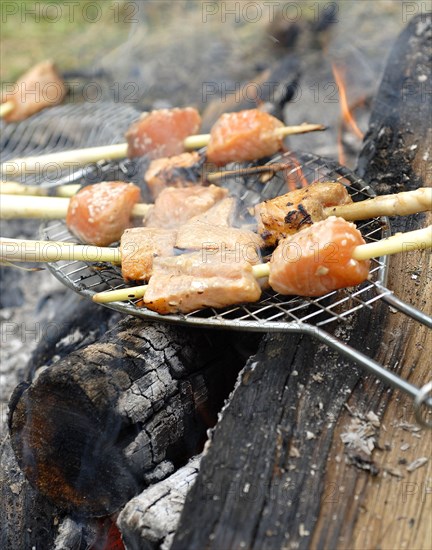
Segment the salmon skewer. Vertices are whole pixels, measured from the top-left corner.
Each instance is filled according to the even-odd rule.
[[[332,217],[288,238],[283,244],[276,249],[270,262],[256,265],[247,262],[255,278],[260,279],[270,276],[270,281],[275,290],[290,294],[296,294],[300,291],[308,295],[315,296],[346,285],[355,285],[367,278],[368,272],[367,266],[369,258],[411,250],[432,248],[432,225],[420,230],[395,235],[374,243],[356,244],[362,240],[354,224]],[[63,260],[80,260],[90,262],[108,262],[119,264],[123,261],[119,248],[106,248],[68,243],[44,241],[34,241],[0,238],[0,259],[9,262],[51,262]],[[148,285],[141,285],[122,289],[95,294],[92,300],[101,303],[141,298],[145,295]],[[229,255],[227,262],[245,265],[245,259]],[[299,273],[304,270],[311,276],[311,281],[305,283]],[[208,258],[210,263],[217,265],[219,254]],[[309,250],[301,251],[302,242],[316,253],[311,255]],[[199,292],[201,287],[198,279],[194,291]],[[329,238],[339,239],[335,242],[328,242]],[[321,235],[323,240],[316,241]],[[232,294],[232,303],[236,303]],[[335,244],[337,250],[331,248]]]
[[[381,196],[356,203],[352,203],[345,186],[334,182],[320,182],[259,204],[252,209],[258,220],[258,231],[267,246],[274,246],[279,239],[283,238],[331,215],[336,215],[352,221],[386,215],[407,215],[432,209],[432,188],[420,188],[414,191]],[[103,220],[111,211],[120,208],[114,204],[105,208],[99,208],[98,201],[99,187],[114,186],[113,195],[121,199],[114,191],[118,187],[126,189],[133,189],[132,185],[121,182],[104,182],[83,188],[70,203],[69,199],[56,197],[28,197],[16,195],[1,195],[0,206],[0,217],[4,218],[29,217],[57,219],[66,217],[70,205],[79,200],[84,203],[77,210],[76,222],[70,214],[69,224],[75,223],[81,239],[90,244],[105,245],[120,239],[123,230],[131,225],[130,218],[124,216],[118,217],[125,220],[123,225],[116,223],[117,233],[114,239],[108,242],[104,236],[103,223],[109,223]],[[146,225],[152,225],[163,228],[178,227],[194,217],[199,216],[202,222],[213,225],[231,225],[235,204],[231,201],[226,202],[215,211],[209,210],[227,195],[227,190],[211,185],[207,187],[199,186],[181,189],[166,188],[156,200],[154,205],[136,203],[132,203],[139,200],[136,192],[128,195],[134,199],[125,207],[130,216],[146,216]],[[97,242],[91,237],[99,224],[93,223],[94,231],[86,238],[86,226],[90,208],[99,212],[101,225]]]
[[[83,242],[100,246],[106,246],[120,239],[125,229],[132,226],[132,217],[145,217],[147,225],[163,228],[177,227],[197,215],[202,214],[227,195],[228,191],[214,185],[185,188],[167,188],[159,195],[154,205],[139,203],[141,197],[139,188],[135,184],[118,181],[116,182],[103,182],[85,187],[70,199],[57,197],[26,197],[2,194],[0,204],[0,216],[4,218],[23,217],[38,217],[56,219],[65,217],[68,228]]]
[[[331,217],[283,240],[273,253],[270,262],[247,267],[257,279],[268,278],[269,284],[275,291],[285,295],[320,296],[341,288],[356,286],[368,278],[370,264],[369,260],[374,257],[406,251],[409,244],[409,250],[432,248],[432,226],[419,230],[396,235],[375,243],[366,243],[357,228],[351,223],[336,217]],[[168,308],[167,303],[171,304],[170,313],[178,312],[187,313],[193,310],[197,298],[195,294],[211,285],[208,281],[202,281],[206,267],[201,271],[196,267],[190,272],[167,271],[167,266],[183,260],[178,260],[158,259],[148,285],[98,293],[93,296],[93,301],[100,303],[144,298],[144,304],[161,313],[166,313]],[[231,305],[245,300],[236,299],[235,295],[225,295],[224,306]],[[194,273],[195,279],[188,279],[189,285],[186,291],[182,280],[176,288],[177,279],[184,275],[191,278]],[[163,285],[158,281],[158,265],[162,265]],[[208,274],[211,268],[207,267],[207,277],[214,277],[216,273]],[[237,264],[244,266],[243,258]],[[156,308],[163,303],[160,311]],[[218,257],[213,265],[217,265]]]
[[[198,149],[210,144],[211,161],[219,165],[226,159],[230,158],[234,161],[255,160],[276,152],[281,148],[283,137],[296,134],[324,130],[325,126],[314,124],[305,124],[297,126],[285,127],[282,122],[267,114],[254,109],[243,111],[240,119],[238,113],[233,113],[230,118],[223,118],[221,122],[216,124],[211,134],[196,135],[202,120],[199,114],[193,107],[156,110],[145,114],[128,129],[125,143],[62,152],[32,157],[14,159],[1,164],[0,172],[10,178],[25,172],[45,169],[51,167],[67,166],[67,164],[83,165],[104,159],[108,160],[145,155],[152,159],[168,156],[178,155],[189,150]],[[250,138],[255,144],[248,147],[239,147],[239,141]],[[236,138],[230,137],[229,144],[224,143],[223,137],[229,133]],[[246,119],[250,120],[254,131],[248,130]],[[228,151],[230,147],[234,152],[230,155]],[[271,135],[272,128],[275,133]]]
[[[44,61],[38,64],[21,76],[10,91],[6,90],[2,95],[0,101],[0,116],[7,122],[19,122],[48,107],[60,104],[63,100],[66,94],[66,87],[53,62],[51,61]]]

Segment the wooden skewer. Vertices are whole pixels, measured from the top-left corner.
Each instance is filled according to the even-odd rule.
[[[371,243],[360,245],[354,248],[352,258],[358,260],[365,260],[386,255],[402,252],[432,248],[432,225],[422,229],[404,233],[399,233],[386,239]],[[97,293],[92,298],[93,301],[99,303],[109,303],[115,301],[125,301],[144,297],[147,285],[141,285],[139,286]],[[270,274],[270,263],[268,262],[252,266],[252,270],[254,277],[258,279],[267,278]]]
[[[19,218],[32,219],[36,218],[47,219],[64,219],[67,213],[70,199],[65,197],[28,196],[16,195],[7,195],[5,194],[0,196],[0,218],[7,219]],[[136,217],[145,217],[154,205],[142,203],[134,206],[131,214]]]
[[[2,118],[5,116],[6,116],[14,110],[15,106],[14,102],[9,100],[5,102],[0,105],[0,118]]]
[[[121,264],[121,254],[119,248],[100,247],[94,246],[52,241],[38,241],[0,238],[0,260],[12,262],[54,262],[63,260],[70,261],[105,262]],[[377,242],[360,245],[355,248],[352,255],[354,259],[361,260],[408,251],[428,249],[432,248],[432,225],[419,230],[404,233],[400,233]],[[113,301],[121,301],[143,297],[147,284],[139,286],[98,293],[93,296],[93,300],[100,303],[107,303]],[[268,277],[270,270],[270,263],[264,263],[252,267],[253,273],[256,278]]]
[[[121,264],[120,248],[100,247],[90,245],[81,245],[73,243],[53,241],[33,240],[28,240],[5,238],[0,238],[0,260],[4,260],[12,262],[31,262],[44,263],[62,261],[111,262],[109,263]]]
[[[380,196],[355,203],[326,208],[324,210],[325,217],[336,215],[350,221],[366,219],[381,216],[407,215],[424,211],[432,210],[432,188],[420,188],[413,191]],[[29,218],[62,219],[66,217],[69,202],[69,198],[51,197],[33,197],[14,195],[0,195],[0,218],[6,219],[17,218]],[[141,203],[134,206],[132,214],[138,217],[145,217],[153,205]],[[73,188],[77,186],[64,186]]]
[[[118,144],[65,151],[43,155],[18,158],[5,162],[0,165],[0,173],[8,177],[14,177],[20,174],[35,172],[42,170],[56,170],[59,168],[76,167],[101,160],[114,160],[127,157],[128,146],[126,142]],[[276,129],[276,133],[282,137],[290,135],[326,130],[325,126],[318,124],[305,124],[295,126],[288,126]],[[203,147],[207,145],[210,138],[210,134],[203,134],[187,137],[184,141],[184,146],[185,150],[191,150]]]
[[[19,182],[0,180],[0,194],[5,195],[39,196],[47,196],[49,193],[49,189],[35,185],[25,185]],[[71,197],[77,193],[82,186],[79,184],[71,184],[69,185],[61,185],[54,188],[56,196],[61,197]]]
[[[379,216],[386,216],[407,215],[425,211],[432,210],[432,187],[426,188],[418,188],[417,190],[406,192],[402,192],[395,194],[384,195],[350,204],[326,208],[325,207],[324,212],[327,217],[333,215],[341,217],[348,221],[352,221],[373,218]]]

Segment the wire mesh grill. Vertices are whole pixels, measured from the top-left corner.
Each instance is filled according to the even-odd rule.
[[[374,361],[330,334],[324,327],[330,323],[347,321],[353,313],[362,308],[372,308],[375,301],[382,299],[393,307],[428,327],[432,327],[431,318],[398,298],[385,288],[387,269],[386,258],[372,260],[369,280],[356,288],[340,290],[319,298],[286,297],[265,290],[259,302],[220,310],[208,309],[184,315],[161,315],[137,306],[135,302],[115,303],[108,306],[123,313],[160,321],[219,328],[259,331],[287,331],[308,333],[356,363],[391,386],[403,391],[414,399],[414,408],[417,421],[422,425],[432,428],[432,423],[423,415],[425,404],[432,411],[432,398],[428,397],[432,388],[432,382],[417,388]],[[6,125],[0,120],[0,148],[2,161],[15,157],[49,153],[66,149],[124,142],[124,133],[132,121],[138,118],[139,112],[127,105],[100,102],[96,104],[68,105],[47,109],[23,123]],[[257,176],[227,178],[224,183],[232,195],[239,197],[248,206],[287,192],[286,184],[295,185],[328,180],[337,181],[347,186],[354,202],[375,196],[372,189],[353,173],[333,161],[305,153],[287,153],[273,158],[270,162],[284,163],[286,167],[282,175],[278,172],[264,185]],[[90,297],[96,292],[126,287],[119,268],[104,264],[97,265],[74,261],[49,264],[49,269],[64,284],[83,295]],[[137,161],[99,164],[88,167],[89,172],[70,167],[60,172],[27,174],[23,183],[49,186],[58,179],[93,183],[100,180],[119,179],[136,183],[143,188],[142,175],[146,165],[146,158]],[[366,241],[371,242],[389,236],[390,232],[387,218],[378,218],[365,221],[358,225]],[[76,242],[62,221],[47,224],[43,229],[44,239]]]
[[[149,319],[234,329],[264,331],[296,330],[301,322],[321,326],[336,321],[346,321],[352,313],[364,307],[371,307],[376,300],[390,292],[383,287],[386,275],[386,261],[380,258],[373,260],[368,281],[353,289],[334,291],[320,298],[288,297],[264,289],[260,302],[237,305],[220,310],[209,308],[186,314],[160,315],[137,305],[138,300],[111,303],[105,305],[121,312]],[[371,188],[351,172],[332,161],[307,153],[288,153],[273,158],[271,162],[285,163],[287,167],[283,172],[276,173],[265,185],[255,176],[229,178],[223,183],[246,207],[287,192],[287,181],[297,177],[307,182],[333,180],[346,185],[354,202],[374,196]],[[119,267],[106,264],[92,264],[78,261],[53,263],[49,267],[53,274],[65,284],[76,291],[90,297],[96,292],[126,288]],[[366,241],[371,242],[388,236],[389,230],[385,218],[366,220],[358,225]],[[76,242],[76,238],[70,234],[64,222],[50,222],[44,227],[43,236],[49,240]]]

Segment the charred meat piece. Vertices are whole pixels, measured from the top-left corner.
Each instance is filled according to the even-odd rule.
[[[128,146],[128,158],[136,157],[145,155],[149,158],[153,159],[163,157],[168,157],[181,154],[184,150],[184,141],[186,137],[197,133],[201,125],[201,118],[197,110],[190,107],[184,108],[162,109],[143,114],[138,121],[132,124],[125,135]]]
[[[353,248],[366,242],[354,224],[337,217],[332,216],[324,220],[316,223],[308,228],[280,241],[270,260],[270,269],[269,284],[277,292],[288,295],[313,296],[321,296],[333,290],[357,285],[367,279],[369,273],[370,261],[366,260],[359,261],[352,258]]]
[[[44,61],[38,64],[21,76],[10,91],[5,91],[1,96],[1,104],[9,101],[13,103],[13,109],[3,117],[6,122],[16,122],[21,121],[46,108],[60,104],[63,100],[66,94],[66,87],[53,62],[51,61]]]
[[[222,308],[229,305],[247,302],[255,302],[260,298],[261,290],[253,274],[251,265],[246,261],[227,261],[218,255],[203,258],[200,252],[165,258],[155,258],[153,273],[144,297],[144,303],[146,307],[161,314],[165,314],[181,312],[186,313],[207,307]]]
[[[325,218],[324,208],[343,204],[347,204],[352,202],[345,186],[335,182],[316,182],[305,188],[297,190],[261,203],[254,207],[254,213],[258,222],[258,231],[265,241],[267,246],[274,246],[280,240],[312,224]]]
[[[173,255],[176,236],[175,231],[163,229],[143,227],[138,227],[125,230],[121,238],[120,245],[120,250],[122,261],[122,276],[127,282],[134,281],[146,281],[151,277],[153,268],[153,262],[155,258],[162,256],[169,256]]]
[[[196,152],[184,153],[172,157],[156,159],[151,162],[145,176],[146,181],[154,201],[157,198],[161,191],[167,187],[187,187],[195,185],[201,178],[200,155]]]
[[[158,227],[168,229],[176,228],[187,222],[191,218],[200,214],[206,211],[218,202],[227,196],[228,190],[213,185],[208,186],[196,186],[184,188],[165,188],[156,199],[154,206],[148,215],[145,220],[145,225],[149,227]]]
[[[106,246],[119,240],[125,229],[131,226],[131,216],[133,207],[141,198],[140,190],[135,184],[118,181],[112,182],[103,182],[85,187],[70,199],[66,219],[66,223],[69,229],[83,242],[100,246]]]
[[[223,114],[211,129],[210,138],[206,153],[208,161],[220,166],[233,162],[239,162],[256,160],[274,154],[282,148],[283,140],[275,131],[284,126],[282,122],[271,115],[256,109],[252,109],[243,111]]]
[[[176,242],[176,248],[187,250],[201,250],[204,257],[209,257],[212,255],[219,255],[229,257],[234,257],[240,260],[248,262],[252,264],[258,263],[260,256],[260,250],[264,243],[259,235],[251,231],[244,229],[222,226],[210,225],[206,223],[196,222],[181,226],[178,230]]]

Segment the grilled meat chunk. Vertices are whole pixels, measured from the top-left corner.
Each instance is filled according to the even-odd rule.
[[[197,223],[205,223],[209,225],[215,225],[219,226],[230,227],[233,225],[235,213],[237,209],[237,200],[233,197],[227,197],[218,202],[208,210],[198,215],[191,218],[186,224]]]
[[[242,111],[223,114],[211,129],[210,140],[207,149],[207,159],[214,164],[221,166],[233,162],[239,162],[256,160],[274,154],[282,148],[283,138],[279,136],[275,130],[284,126],[282,122],[271,115],[257,109],[251,109]]]
[[[19,78],[11,91],[5,91],[1,96],[1,103],[9,101],[13,103],[13,110],[2,117],[7,122],[19,122],[44,109],[50,107],[60,104],[63,100],[66,94],[66,87],[53,62],[51,61],[43,61],[32,68]]]
[[[172,228],[176,228],[187,222],[191,218],[203,213],[213,206],[213,205],[227,196],[228,190],[212,185],[209,186],[196,186],[184,188],[167,188],[163,190],[157,198],[153,208],[145,220],[145,225],[149,227],[158,227],[167,229]]]
[[[125,230],[121,238],[120,250],[122,261],[122,276],[127,281],[146,281],[152,276],[154,258],[164,256],[171,256],[174,252],[176,233],[172,230],[143,227],[138,227]]]
[[[176,242],[176,248],[187,250],[201,250],[205,257],[216,255],[231,257],[235,257],[253,264],[258,263],[260,256],[260,248],[264,245],[260,236],[253,232],[248,230],[223,226],[210,225],[206,223],[196,222],[181,226],[178,230]]]
[[[277,292],[288,295],[313,296],[321,296],[333,290],[357,285],[367,279],[369,273],[370,261],[366,260],[359,261],[352,258],[353,248],[366,242],[354,224],[337,217],[332,216],[324,220],[316,223],[308,228],[280,241],[270,260],[270,269],[269,284]]]
[[[168,157],[181,154],[184,150],[184,141],[186,137],[197,133],[201,125],[201,118],[197,110],[190,107],[184,108],[162,109],[143,114],[140,119],[131,125],[125,135],[128,146],[128,158],[137,157],[145,155],[153,159],[163,157]]]
[[[144,305],[154,311],[163,314],[182,312],[187,313],[207,307],[222,308],[229,305],[247,302],[255,302],[260,298],[261,290],[259,285],[253,275],[251,265],[246,261],[222,261],[218,255],[203,259],[201,252],[196,252],[172,257],[155,259],[153,273],[144,297]]]
[[[154,201],[162,191],[167,187],[189,187],[197,184],[201,177],[201,172],[199,163],[200,155],[196,152],[184,153],[176,156],[156,159],[151,162],[145,176],[146,181]]]
[[[316,182],[305,188],[300,189],[261,203],[255,206],[253,210],[258,222],[258,232],[263,238],[267,246],[274,246],[280,240],[312,224],[325,218],[324,208],[353,202],[345,186],[335,182]]]
[[[141,199],[140,190],[135,184],[118,181],[112,182],[103,182],[85,187],[70,199],[66,219],[67,227],[83,242],[100,246],[105,246],[119,240],[124,230],[131,225],[131,216],[133,207]]]

